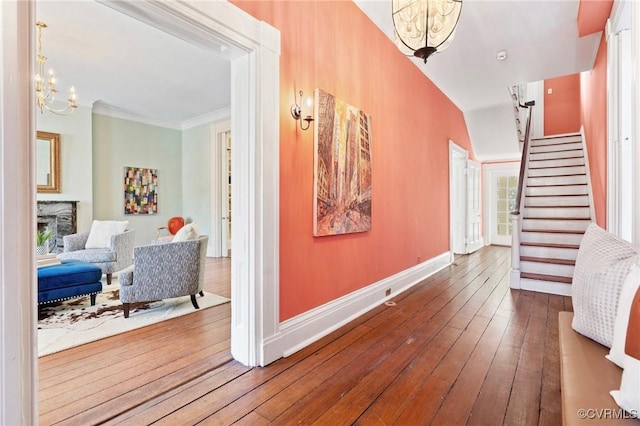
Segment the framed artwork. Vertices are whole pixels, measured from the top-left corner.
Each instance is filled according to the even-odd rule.
[[[124,166],[124,215],[150,215],[157,214],[158,199],[157,188],[157,169],[130,167]]]
[[[314,219],[313,230],[314,236],[326,236],[367,231],[371,229],[371,116],[360,109],[320,89],[315,89],[314,152]]]

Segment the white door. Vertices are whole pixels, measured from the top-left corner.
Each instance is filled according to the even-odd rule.
[[[515,202],[517,194],[518,174],[516,171],[504,171],[491,173],[491,187],[493,204],[489,220],[490,220],[491,244],[511,246],[512,223],[510,214],[515,208]]]
[[[481,218],[482,220],[480,197],[480,179],[481,167],[480,163],[472,160],[466,160],[466,187],[467,191],[466,206],[466,226],[465,253],[471,253],[482,247],[483,241],[481,234]]]
[[[221,168],[222,176],[220,181],[222,186],[220,191],[221,197],[220,203],[221,213],[221,230],[220,234],[221,254],[222,257],[231,257],[231,216],[232,212],[231,207],[231,199],[232,195],[231,188],[231,131],[227,131],[222,134],[222,154],[220,157],[223,163]]]
[[[465,174],[467,153],[456,145],[450,145],[450,219],[451,249],[454,254],[462,254],[466,253],[465,241],[466,235],[466,183]]]

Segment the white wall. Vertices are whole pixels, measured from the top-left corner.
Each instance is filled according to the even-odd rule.
[[[518,140],[514,113],[512,104],[503,104],[466,112],[465,111],[464,115],[476,159],[482,161],[519,160],[521,155],[519,151]]]
[[[77,226],[79,231],[90,229],[93,214],[92,161],[92,117],[91,108],[83,107],[78,107],[72,114],[65,116],[56,115],[46,111],[42,113],[36,112],[36,130],[60,134],[61,178],[61,193],[55,194],[37,194],[37,200],[61,200],[78,201],[77,208]]]
[[[157,228],[166,225],[169,218],[183,215],[182,158],[182,144],[180,131],[97,114],[93,114],[93,164],[94,220],[129,220],[129,229],[136,229],[136,245],[147,244],[156,237]],[[158,215],[124,215],[123,184],[125,166],[158,169]]]
[[[185,219],[189,219],[198,224],[200,233],[208,235],[211,239],[211,166],[211,124],[209,123],[182,131],[182,183],[183,205],[182,212]],[[213,241],[209,241],[210,246]]]

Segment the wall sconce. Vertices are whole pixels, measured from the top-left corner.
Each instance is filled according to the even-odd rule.
[[[290,111],[293,118],[300,123],[300,127],[302,131],[309,129],[311,123],[315,119],[310,115],[305,116],[307,117],[302,118],[302,114],[300,105],[302,102],[303,91],[299,91],[299,101],[291,105]],[[312,98],[307,98],[307,107],[311,108],[312,104]],[[303,121],[306,122],[306,126],[307,127],[303,126]]]

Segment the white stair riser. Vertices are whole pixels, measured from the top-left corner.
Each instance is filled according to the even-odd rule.
[[[570,244],[579,245],[583,237],[583,234],[572,234],[550,233],[526,232],[521,232],[521,241],[526,242],[546,243],[565,244]]]
[[[579,194],[583,194],[587,195],[587,185],[567,185],[565,186],[535,187],[529,187],[525,189],[526,196],[545,196],[564,195],[569,194],[574,195]]]
[[[532,146],[529,151],[532,153],[567,151],[572,150],[582,149],[582,142],[576,142],[574,143],[570,143],[559,145]]]
[[[563,151],[558,152],[536,153],[530,153],[530,160],[548,160],[561,159],[575,157],[583,157],[583,153],[582,149],[575,149],[577,150]]]
[[[579,166],[585,165],[583,156],[576,158],[570,158],[554,159],[538,161],[529,161],[529,170],[540,168],[553,167]]]
[[[585,231],[591,221],[585,220],[580,220],[536,219],[522,219],[522,230],[555,230],[578,231]]]
[[[521,272],[539,274],[559,276],[566,277],[573,277],[574,265],[566,265],[546,263],[525,261],[521,261],[520,268]]]
[[[527,185],[530,186],[562,185],[568,185],[583,184],[587,183],[586,175],[580,175],[576,176],[570,176],[548,177],[533,177],[527,179]]]
[[[550,145],[566,143],[575,142],[581,142],[581,135],[576,135],[574,136],[569,136],[553,138],[535,139],[531,139],[532,146]]]
[[[524,208],[524,217],[527,218],[586,218],[586,219],[590,218],[590,209],[587,207],[567,207],[551,208],[529,207]]]
[[[532,246],[521,246],[520,251],[520,256],[526,256],[544,258],[562,259],[569,260],[575,260],[579,249],[561,248],[552,247]]]
[[[526,290],[559,295],[567,296],[571,296],[571,286],[570,284],[528,279],[524,278],[520,278],[520,287],[522,290]]]
[[[589,200],[587,195],[579,195],[575,196],[571,195],[567,195],[565,196],[552,196],[534,197],[526,196],[525,201],[525,206],[529,207],[540,206],[582,206],[589,207]]]
[[[567,167],[542,168],[538,169],[529,169],[528,174],[529,177],[552,176],[575,175],[581,174],[585,174],[586,170],[585,166],[571,166]]]

